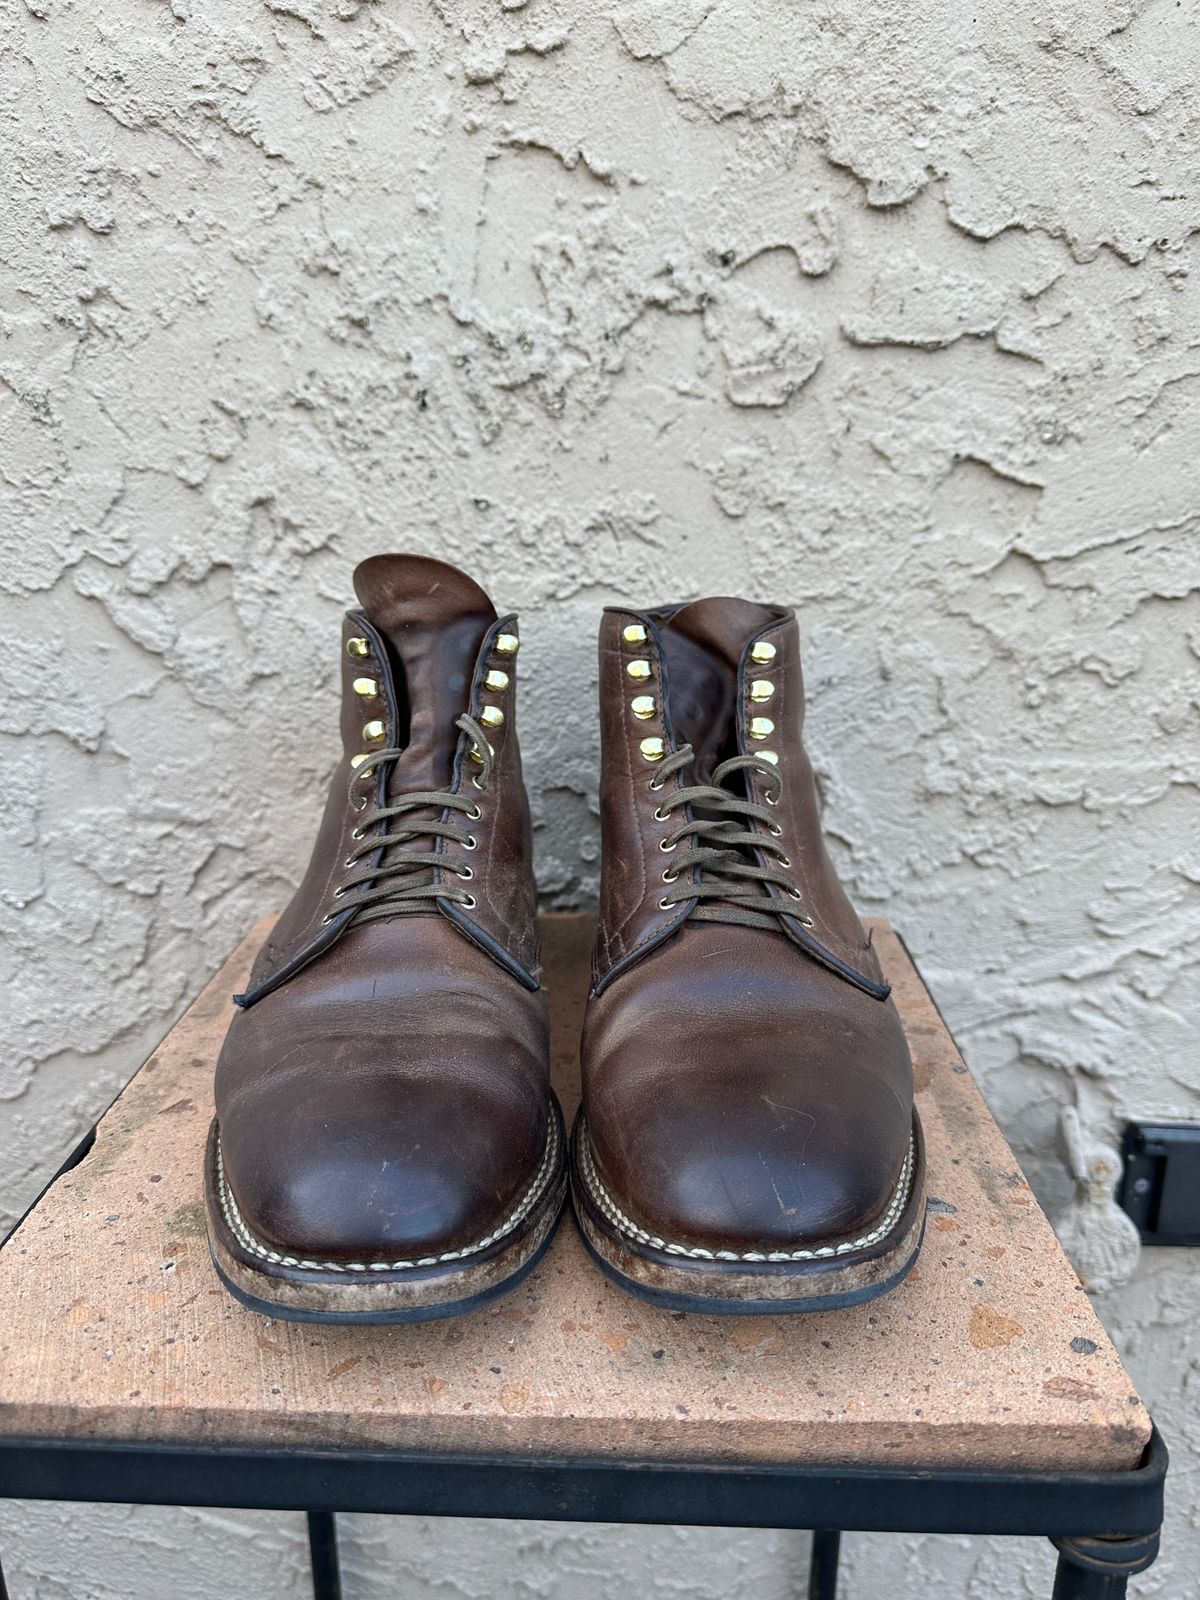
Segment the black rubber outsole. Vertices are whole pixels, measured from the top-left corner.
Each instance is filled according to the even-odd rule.
[[[737,1299],[708,1297],[652,1288],[619,1272],[599,1253],[576,1218],[577,1230],[591,1258],[607,1278],[627,1294],[661,1309],[694,1314],[729,1316],[801,1315],[846,1309],[875,1300],[893,1291],[904,1280],[915,1265],[924,1240],[925,1217],[913,1250],[903,1265],[888,1279],[870,1286],[801,1299]]]
[[[693,1291],[686,1280],[703,1274],[729,1277],[725,1266],[715,1259],[689,1267],[649,1246],[638,1246],[619,1235],[603,1214],[584,1175],[581,1147],[586,1135],[582,1110],[577,1116],[571,1133],[568,1157],[572,1204],[578,1229],[589,1253],[609,1280],[637,1299],[670,1311],[722,1316],[790,1316],[846,1309],[876,1300],[898,1288],[915,1264],[923,1244],[927,1220],[925,1145],[921,1121],[914,1107],[912,1118],[913,1164],[910,1190],[901,1215],[889,1235],[858,1255],[769,1265],[752,1273],[784,1293],[755,1295],[756,1283],[743,1284],[751,1293],[712,1294],[707,1283]],[[864,1283],[861,1276],[874,1260],[886,1277]],[[649,1265],[658,1283],[634,1275],[637,1261]],[[633,1272],[616,1263],[628,1255]],[[681,1286],[664,1287],[664,1280]]]
[[[249,1294],[230,1280],[210,1250],[210,1258],[223,1286],[244,1308],[277,1321],[348,1326],[354,1325],[373,1326],[419,1324],[463,1315],[484,1308],[517,1288],[538,1266],[556,1235],[566,1208],[565,1190],[555,1216],[544,1239],[532,1256],[508,1278],[474,1295],[437,1304],[378,1312],[347,1312],[307,1310],[281,1305],[265,1298]]]

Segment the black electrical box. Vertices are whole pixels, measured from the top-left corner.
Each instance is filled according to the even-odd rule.
[[[1200,1245],[1200,1124],[1131,1122],[1125,1128],[1122,1143],[1124,1166],[1117,1201],[1138,1227],[1143,1243],[1150,1245]]]

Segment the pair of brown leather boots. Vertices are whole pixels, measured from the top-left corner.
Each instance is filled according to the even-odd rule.
[[[306,877],[259,954],[220,1056],[207,1164],[211,1246],[220,1275],[240,1301],[271,1316],[316,1321],[400,1322],[461,1313],[516,1285],[551,1239],[570,1176],[579,1226],[598,1263],[625,1288],[675,1309],[775,1313],[845,1306],[887,1291],[913,1264],[924,1220],[924,1163],[906,1040],[871,946],[835,875],[822,843],[812,771],[801,742],[803,692],[796,623],[789,609],[727,598],[604,614],[600,637],[602,890],[583,1049],[583,1106],[569,1145],[549,1082],[547,1020],[541,996],[529,816],[514,721],[517,626],[462,572],[430,558],[382,555],[360,564],[341,642],[343,750]]]

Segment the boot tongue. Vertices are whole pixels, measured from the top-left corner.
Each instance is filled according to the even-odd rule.
[[[708,782],[718,762],[737,752],[735,722],[738,666],[747,639],[780,619],[778,610],[739,599],[719,597],[695,601],[677,610],[660,630],[666,655],[672,723],[678,741],[692,744],[695,754],[695,781]]]
[[[404,756],[395,762],[389,792],[445,788],[450,783],[458,737],[454,720],[469,708],[470,687],[479,649],[497,614],[487,594],[471,579],[448,563],[421,556],[387,554],[370,557],[355,568],[354,587],[364,612],[389,645],[398,704],[397,742],[405,747]]]

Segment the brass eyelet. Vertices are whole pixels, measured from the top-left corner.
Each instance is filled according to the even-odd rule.
[[[466,910],[473,910],[477,905],[477,900],[472,894],[467,894],[462,896],[459,902]]]
[[[659,850],[663,853],[672,853],[677,847],[679,840],[669,843],[665,838],[659,841]]]
[[[457,874],[461,879],[468,881],[474,878],[474,874],[473,869],[469,866],[465,865],[460,867],[456,868]]]
[[[365,837],[364,832],[360,827],[356,827],[352,830],[351,837],[355,841],[360,841]]]
[[[473,786],[480,792],[485,792],[485,785],[480,782],[477,776],[472,775],[471,781]]]
[[[665,911],[673,908],[678,902],[667,898],[661,898],[658,903],[660,909]]]
[[[473,803],[471,807],[466,814],[469,820],[478,821],[482,816],[482,809],[478,805]]]
[[[467,851],[474,851],[477,847],[478,841],[475,835],[469,835],[463,846]]]
[[[661,875],[662,881],[669,884],[675,882],[678,877],[678,873],[674,873],[669,869],[665,869]]]
[[[365,809],[368,804],[368,798],[365,796],[352,796],[350,803],[353,810],[360,812]]]
[[[665,812],[661,807],[656,807],[653,814],[654,819],[660,822],[666,822],[670,820],[669,813]]]
[[[651,780],[648,785],[649,790],[655,793],[659,792],[663,786],[663,780]]]

